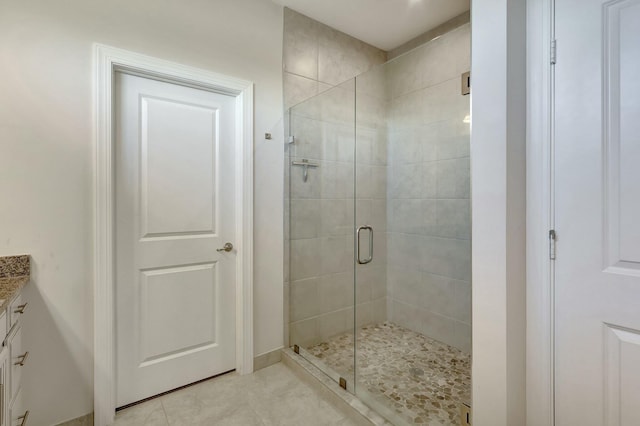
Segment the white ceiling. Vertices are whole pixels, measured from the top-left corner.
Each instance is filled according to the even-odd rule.
[[[390,50],[470,9],[470,0],[273,0],[274,2],[287,7],[377,47],[384,50]]]

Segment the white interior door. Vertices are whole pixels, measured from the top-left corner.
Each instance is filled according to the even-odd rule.
[[[235,97],[121,73],[117,73],[115,82],[116,152],[115,156],[116,194],[116,291],[117,405],[122,406],[235,368],[235,255],[235,251],[218,252],[226,243],[235,241],[234,182],[235,128]]]
[[[556,313],[556,426],[640,425],[640,77],[640,0],[556,0],[556,32],[558,55],[556,67],[555,196],[556,229],[558,234],[555,291]]]

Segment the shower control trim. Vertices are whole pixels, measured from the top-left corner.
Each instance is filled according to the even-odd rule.
[[[356,251],[357,255],[356,256],[358,263],[363,265],[370,263],[373,259],[373,229],[370,225],[365,225],[357,228]],[[369,253],[367,259],[361,259],[360,251],[361,231],[364,230],[369,230]]]
[[[319,167],[319,164],[310,162],[309,161],[308,159],[303,159],[300,161],[293,161],[291,164],[294,166],[299,166],[303,167],[303,182],[307,182],[308,178],[308,169],[311,168],[315,168]]]

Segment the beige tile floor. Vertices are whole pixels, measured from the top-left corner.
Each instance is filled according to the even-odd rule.
[[[258,371],[254,374],[242,376],[235,373],[230,373],[154,399],[118,412],[116,416],[115,426],[145,425],[160,426],[176,425],[257,426],[315,425],[346,426],[355,425],[311,387],[298,379],[288,367],[280,363]]]

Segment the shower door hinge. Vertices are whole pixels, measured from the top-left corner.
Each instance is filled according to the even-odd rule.
[[[298,345],[293,345],[293,349],[296,354],[300,354],[300,349]]]
[[[556,231],[554,230],[549,230],[549,259],[552,260],[556,260]]]
[[[341,377],[339,379],[339,383],[340,387],[346,390],[347,388],[347,380]]]
[[[460,403],[459,405],[460,415],[460,424],[463,426],[468,426],[472,425],[471,418],[471,407],[468,405],[464,403]]]
[[[551,65],[555,65],[557,61],[557,39],[556,41],[555,39],[551,41],[550,52],[550,61]]]
[[[287,139],[288,144],[294,144],[295,142],[295,136],[289,136],[288,141]]]

